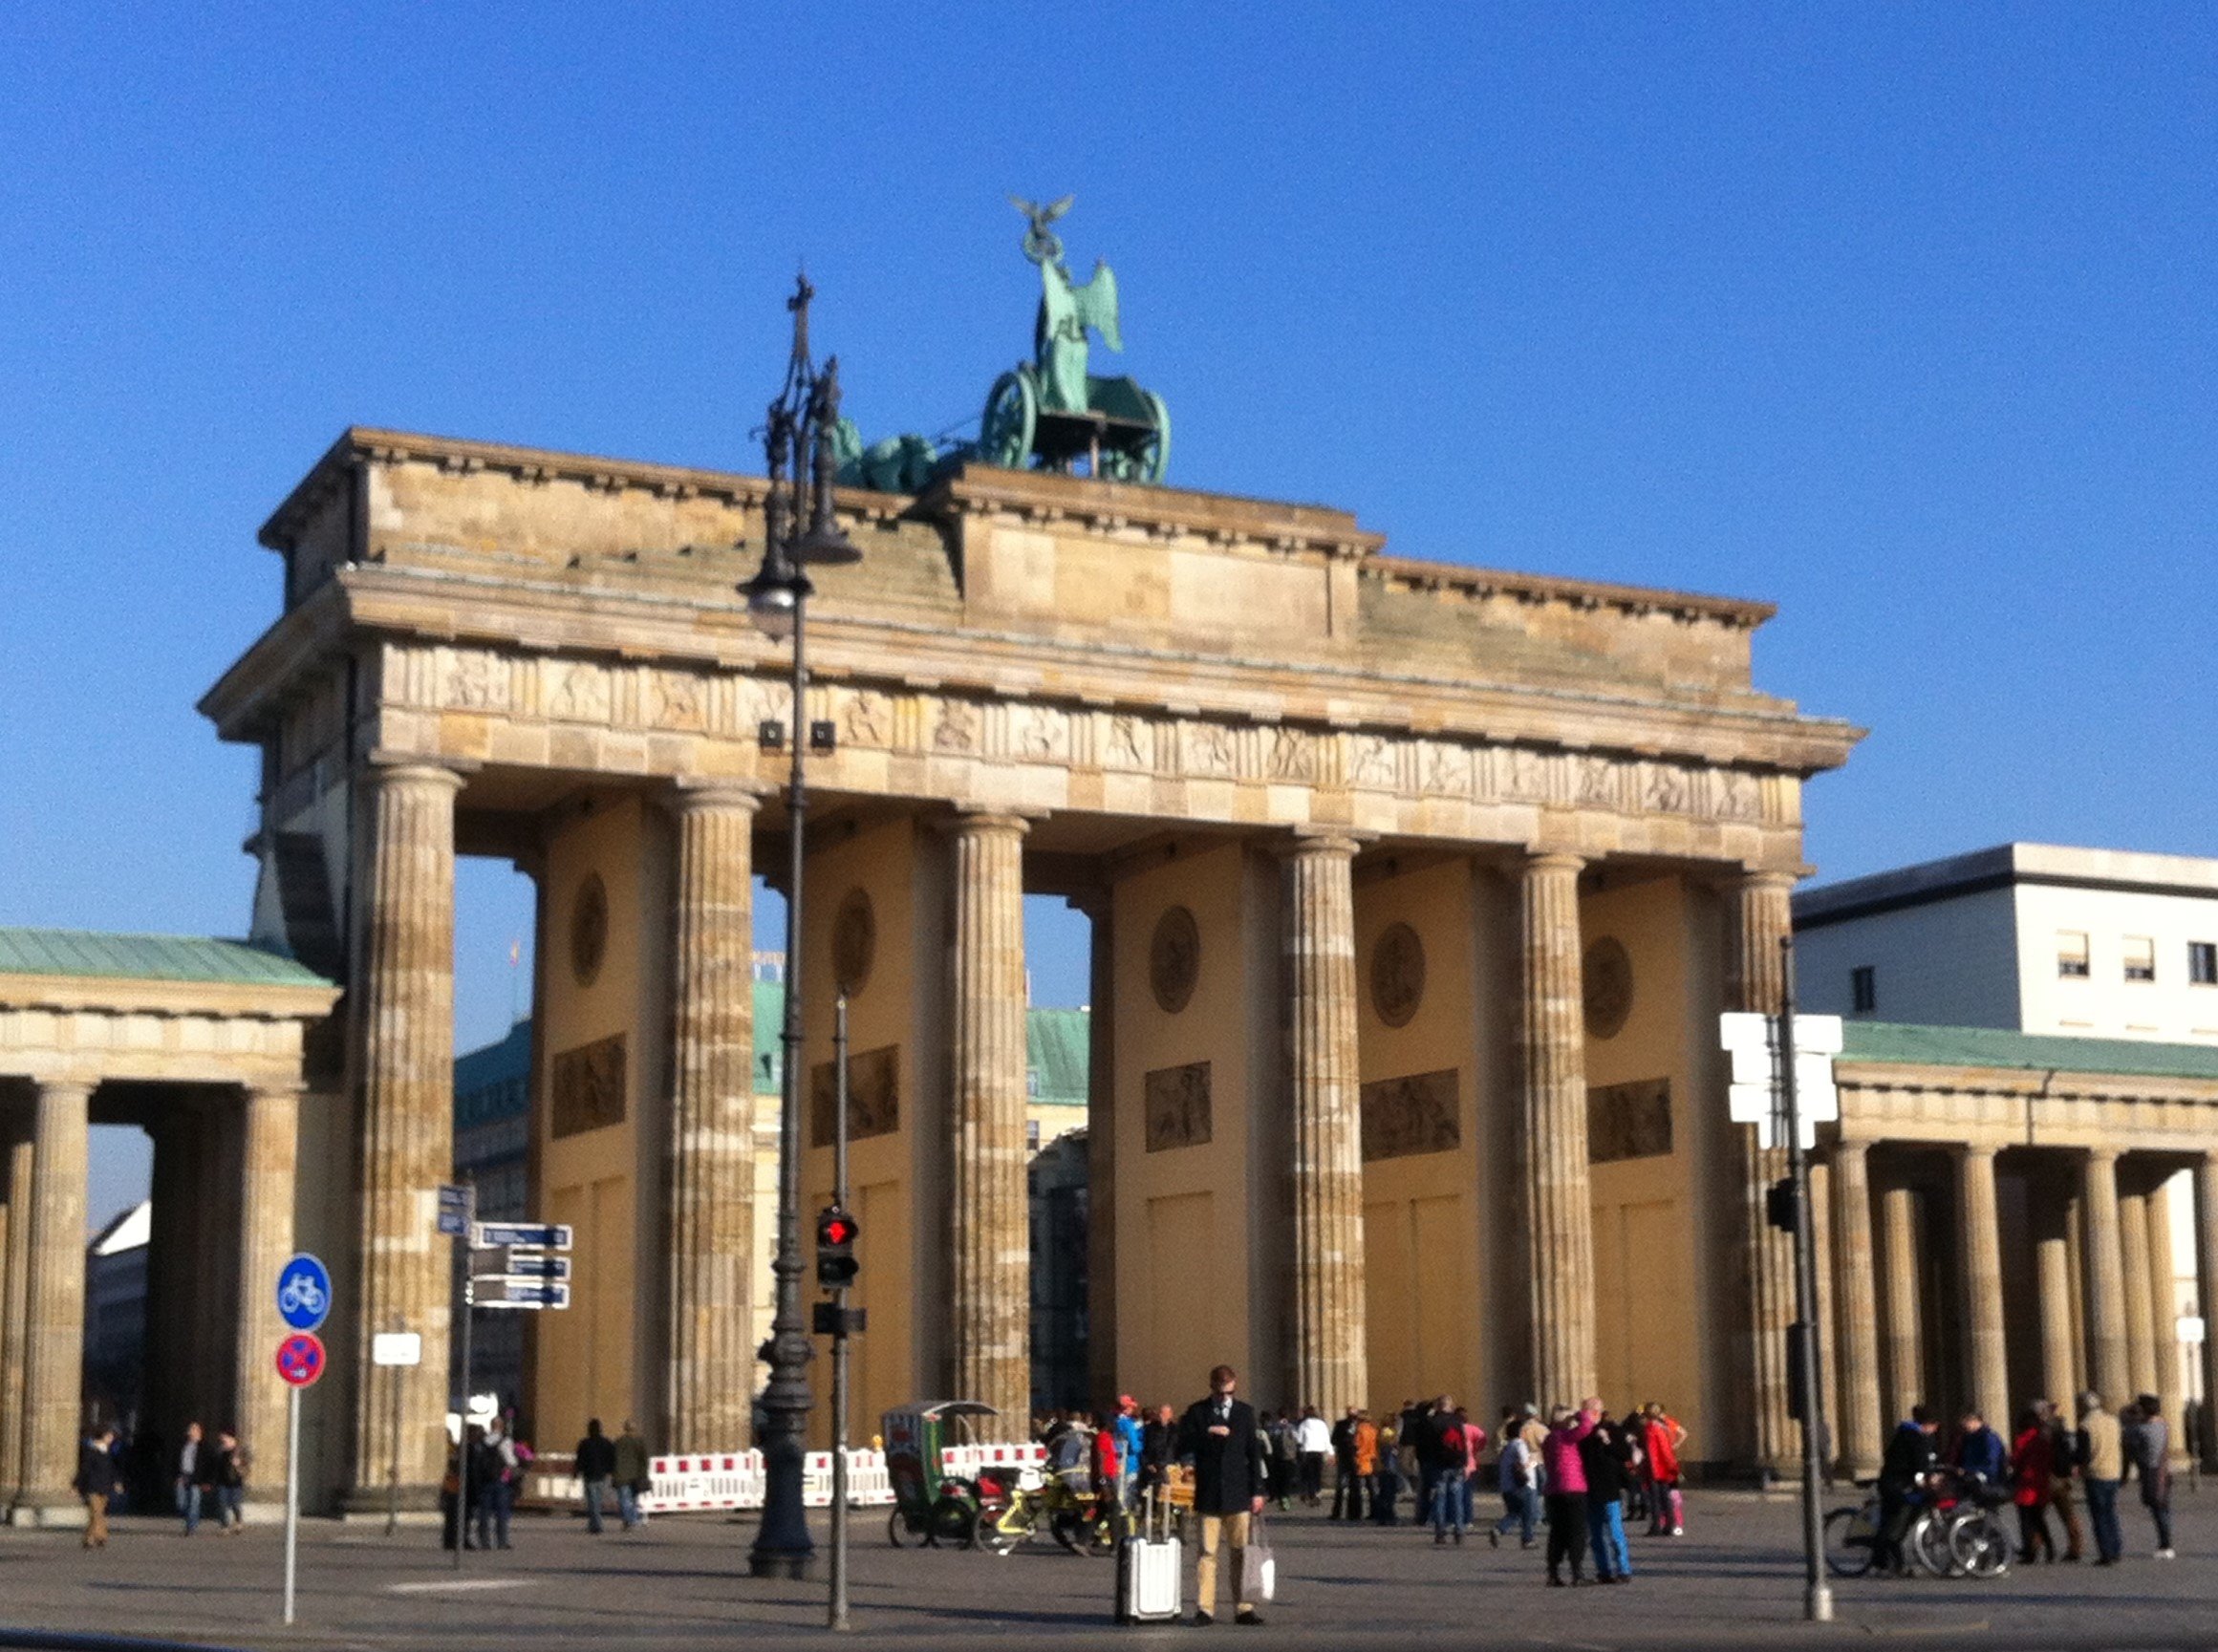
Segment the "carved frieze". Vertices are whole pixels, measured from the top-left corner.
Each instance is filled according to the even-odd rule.
[[[851,1054],[849,1063],[848,1127],[851,1142],[894,1133],[899,1126],[898,1044]],[[810,1142],[813,1147],[831,1147],[834,1143],[837,1110],[837,1076],[834,1062],[816,1063],[811,1072],[810,1102]]]
[[[1362,1159],[1367,1162],[1453,1150],[1461,1145],[1457,1069],[1452,1068],[1364,1083],[1360,1093]]]
[[[1669,1155],[1673,1145],[1669,1080],[1663,1078],[1589,1087],[1587,1099],[1588,1157],[1595,1164]]]
[[[1147,1072],[1144,1081],[1145,1151],[1153,1152],[1207,1144],[1212,1138],[1211,1063],[1206,1061]]]
[[[1152,935],[1150,951],[1150,976],[1152,992],[1159,1008],[1168,1015],[1179,1014],[1191,999],[1197,980],[1201,941],[1196,921],[1190,909],[1178,904],[1163,912]]]
[[[621,1124],[626,1116],[626,1038],[621,1033],[554,1055],[550,1064],[550,1135],[557,1139]]]

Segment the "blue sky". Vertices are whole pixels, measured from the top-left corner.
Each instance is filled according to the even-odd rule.
[[[2218,13],[2207,7],[1042,7],[481,6],[14,8],[0,24],[0,922],[237,933],[246,923],[254,759],[216,743],[192,702],[275,612],[277,565],[252,532],[341,426],[354,421],[741,469],[784,352],[782,296],[801,257],[820,290],[817,329],[867,433],[942,428],[973,414],[992,375],[1027,350],[1033,288],[1005,192],[1079,197],[1065,230],[1075,268],[1110,258],[1124,293],[1126,367],[1172,404],[1179,483],[1347,505],[1403,554],[1763,597],[1782,608],[1756,644],[1759,684],[1874,730],[1846,771],[1810,789],[1809,858],[1833,876],[2019,837],[2209,854],[2213,530]],[[521,879],[481,864],[463,874],[460,965],[463,1042],[498,1035],[507,1014],[506,942],[529,915]],[[1067,929],[1040,933],[1042,999],[1084,993]]]

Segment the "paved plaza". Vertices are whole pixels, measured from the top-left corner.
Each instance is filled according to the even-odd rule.
[[[1441,1551],[1412,1529],[1345,1528],[1303,1514],[1274,1521],[1281,1592],[1256,1644],[1377,1648],[1432,1645],[1630,1648],[1890,1643],[1987,1646],[2199,1646],[2218,1641],[2218,1489],[2181,1488],[2178,1562],[2148,1560],[2145,1519],[2127,1512],[2132,1559],[2113,1572],[2083,1565],[2023,1569],[1995,1583],[1860,1579],[1838,1583],[1839,1623],[1821,1630],[1798,1622],[1801,1584],[1793,1501],[1719,1493],[1694,1498],[1688,1539],[1638,1541],[1630,1587],[1548,1590],[1538,1555],[1473,1543]],[[519,1519],[511,1553],[468,1556],[460,1579],[420,1529],[398,1536],[316,1521],[302,1529],[300,1623],[290,1632],[278,1625],[281,1546],[275,1528],[184,1539],[170,1521],[123,1519],[108,1551],[86,1555],[69,1534],[0,1533],[0,1628],[157,1637],[221,1646],[514,1648],[575,1643],[605,1647],[825,1644],[823,1585],[759,1582],[743,1576],[751,1523],[700,1516],[661,1518],[640,1534],[589,1537],[578,1519]],[[1068,1555],[1049,1543],[1011,1555],[891,1550],[881,1519],[857,1521],[851,1644],[963,1646],[1052,1638],[1058,1644],[1151,1646],[1190,1638],[1188,1628],[1116,1629],[1109,1620],[1113,1563]],[[1224,1620],[1214,1634],[1250,1640]]]

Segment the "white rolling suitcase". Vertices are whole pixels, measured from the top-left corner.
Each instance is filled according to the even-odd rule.
[[[1181,1615],[1183,1597],[1182,1542],[1169,1534],[1168,1518],[1157,1496],[1151,1492],[1145,1503],[1140,1528],[1119,1540],[1116,1553],[1116,1620],[1120,1624],[1174,1620]]]

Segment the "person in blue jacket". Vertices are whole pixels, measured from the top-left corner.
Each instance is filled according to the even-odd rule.
[[[1998,1492],[2008,1486],[2008,1448],[1999,1432],[1988,1427],[1978,1411],[1967,1411],[1961,1419],[1961,1427],[1953,1464],[1963,1475],[1981,1483],[1982,1489]]]

